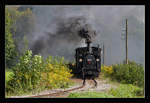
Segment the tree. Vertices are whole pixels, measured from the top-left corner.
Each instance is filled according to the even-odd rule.
[[[15,51],[15,46],[11,31],[12,26],[13,22],[13,21],[9,12],[7,8],[6,7],[5,15],[6,19],[5,17],[5,58],[6,62],[5,60],[6,64],[5,63],[6,67],[11,67],[9,66],[13,65],[13,60],[15,57],[17,53]]]
[[[18,7],[6,7],[5,14],[5,45],[5,53],[6,67],[10,67],[14,65],[17,61],[18,57],[21,55],[24,50],[24,48],[27,49],[28,47],[28,37],[31,33],[33,31],[34,23],[34,17],[31,10],[28,8],[24,11],[20,11],[19,12]]]

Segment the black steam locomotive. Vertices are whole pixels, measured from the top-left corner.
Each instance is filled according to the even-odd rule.
[[[83,36],[84,34],[87,46],[85,47],[76,48],[76,52],[75,56],[76,62],[76,68],[75,73],[81,75],[82,75],[84,82],[83,80],[83,85],[85,85],[85,79],[91,79],[95,82],[95,86],[97,86],[97,83],[94,78],[98,77],[100,72],[101,72],[101,48],[99,48],[99,44],[97,47],[92,47],[90,46],[91,40],[89,34],[88,36],[88,31],[86,31],[83,29],[78,33],[82,33]]]

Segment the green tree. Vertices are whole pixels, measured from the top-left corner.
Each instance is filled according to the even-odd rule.
[[[6,7],[5,18],[6,16],[5,23],[5,53],[6,67],[10,67],[16,64],[17,61],[19,57],[22,53],[22,52],[28,48],[28,37],[33,30],[34,24],[34,17],[31,10],[29,8],[24,11],[20,11],[19,12],[18,7]]]
[[[29,43],[28,38],[30,38],[32,33],[34,29],[34,18],[35,18],[33,13],[32,12],[28,7],[27,9],[23,11],[19,11],[18,9],[14,10],[16,12],[11,14],[16,18],[18,19],[16,21],[13,25],[14,28],[12,29],[16,30],[14,32],[15,36],[14,34],[15,43],[17,50],[19,53],[20,54],[21,54],[25,51],[24,49],[25,47],[27,51],[28,45]]]
[[[15,46],[11,31],[12,26],[13,22],[13,21],[9,12],[7,8],[6,7],[5,15],[6,19],[5,17],[5,58],[6,62],[5,60],[6,64],[6,67],[10,67],[13,63],[15,61],[12,61],[16,58],[14,57],[18,54],[15,52]]]

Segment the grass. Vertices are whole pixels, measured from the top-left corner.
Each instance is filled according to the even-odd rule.
[[[72,81],[71,80],[69,87],[74,86],[78,85],[77,84],[76,82]]]
[[[115,88],[110,89],[108,92],[90,92],[92,91],[81,93],[77,92],[73,93],[70,93],[68,97],[69,98],[144,98],[144,96],[142,88],[140,88],[136,86],[134,86],[130,84],[120,84],[117,88],[113,89]]]
[[[78,93],[80,92],[70,93],[68,97],[69,98],[144,98],[143,88],[136,86],[135,86],[131,84],[122,84],[114,80],[112,82],[112,79],[108,77],[105,76],[103,72],[102,71],[99,78],[97,79],[106,81],[107,84],[111,84],[112,86],[113,87],[109,90],[105,92],[92,92],[88,91],[90,92]]]
[[[98,79],[101,80],[105,80],[107,84],[110,84],[116,87],[117,87],[121,84],[116,80],[112,80],[110,77],[106,77],[103,72],[102,72]]]
[[[71,98],[113,98],[114,96],[106,93],[100,92],[86,92],[82,93],[70,93],[68,97]]]

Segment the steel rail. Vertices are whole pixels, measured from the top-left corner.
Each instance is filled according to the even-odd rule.
[[[57,96],[61,94],[65,94],[64,93],[72,91],[83,88],[85,85],[84,85],[74,88],[66,90],[53,93],[40,95],[32,96],[29,97],[30,98],[34,98],[46,96]],[[28,97],[27,97],[27,98],[28,98]]]

